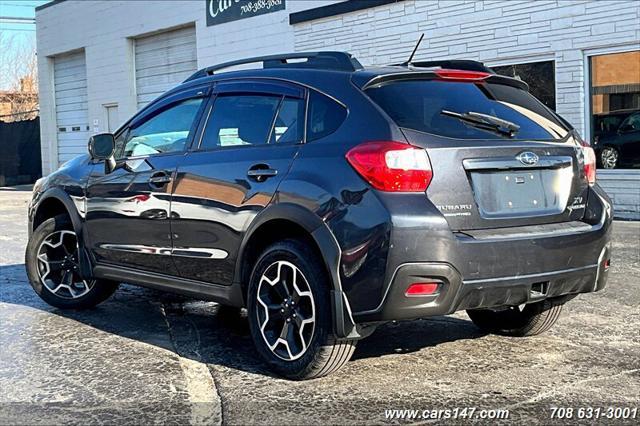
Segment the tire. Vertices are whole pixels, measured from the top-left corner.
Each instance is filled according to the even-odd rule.
[[[55,307],[63,309],[85,309],[93,307],[105,300],[114,293],[119,283],[102,280],[83,280],[77,275],[78,266],[77,239],[69,220],[64,214],[45,220],[33,233],[26,248],[25,262],[28,279],[35,292],[46,302]]]
[[[528,304],[521,310],[517,307],[511,307],[505,310],[496,311],[490,310],[467,310],[467,314],[476,326],[485,331],[490,333],[516,337],[534,336],[542,333],[550,329],[559,318],[563,304],[551,300],[546,300],[536,303]]]
[[[274,372],[284,377],[295,380],[314,379],[333,373],[347,363],[355,349],[356,341],[338,340],[333,334],[332,329],[329,284],[329,279],[316,254],[300,240],[287,239],[269,246],[260,256],[253,269],[250,279],[247,298],[249,324],[252,338],[259,354]],[[285,334],[286,339],[278,339]],[[287,326],[287,319],[291,320]]]
[[[599,159],[603,168],[608,169],[613,169],[619,167],[619,152],[615,148],[611,147],[605,147],[601,150]]]

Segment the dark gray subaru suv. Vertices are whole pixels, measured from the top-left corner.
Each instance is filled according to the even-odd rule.
[[[253,58],[202,69],[140,111],[114,134],[93,135],[87,155],[73,159],[36,184],[29,212],[30,239],[26,255],[27,272],[33,288],[47,302],[59,308],[89,308],[106,299],[121,281],[247,308],[251,334],[258,352],[277,373],[296,379],[314,378],[334,372],[349,360],[357,343],[385,321],[414,319],[466,310],[474,324],[487,331],[512,336],[531,336],[547,330],[557,320],[563,304],[580,293],[599,291],[605,286],[610,260],[611,202],[595,182],[595,156],[568,123],[529,94],[525,82],[495,74],[480,63],[469,61],[419,62],[365,69],[349,53],[317,52]],[[262,63],[261,69],[232,71],[228,68],[247,63]]]

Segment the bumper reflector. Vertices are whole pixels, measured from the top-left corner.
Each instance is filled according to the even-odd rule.
[[[416,283],[412,283],[407,289],[404,295],[408,297],[417,296],[422,296],[431,295],[437,293],[439,289],[439,283],[431,282],[425,283],[420,282]]]

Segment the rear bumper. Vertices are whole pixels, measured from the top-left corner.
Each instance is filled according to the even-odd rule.
[[[581,268],[571,269],[524,276],[464,281],[454,267],[448,264],[428,263],[412,263],[403,265],[398,269],[385,301],[379,311],[363,315],[358,315],[357,320],[361,322],[399,320],[449,314],[459,310],[512,306],[539,301],[548,298],[556,298],[601,290],[606,284],[608,269],[603,262]],[[404,294],[412,282],[435,281],[441,283],[437,294],[426,296],[408,297]],[[608,247],[604,248],[603,259],[608,259]]]
[[[562,224],[523,227],[471,233],[449,233],[452,238],[444,238],[443,234],[431,232],[422,234],[394,229],[394,245],[398,246],[401,237],[405,242],[402,256],[390,255],[389,261],[394,265],[379,305],[374,309],[354,313],[356,322],[370,322],[409,319],[448,314],[459,310],[513,306],[545,299],[563,297],[601,290],[606,285],[610,256],[610,231],[612,211],[609,200],[599,188],[594,188],[584,222],[569,222]],[[414,282],[440,282],[436,294],[421,296],[406,296],[406,289]],[[416,247],[407,257],[406,246]],[[426,259],[430,261],[407,261],[407,259]]]

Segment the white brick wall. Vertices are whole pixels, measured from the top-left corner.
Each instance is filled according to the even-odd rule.
[[[602,187],[609,196],[614,204],[615,216],[620,218],[635,219],[640,219],[640,173],[627,170],[604,170],[598,172],[597,177],[598,184]]]

